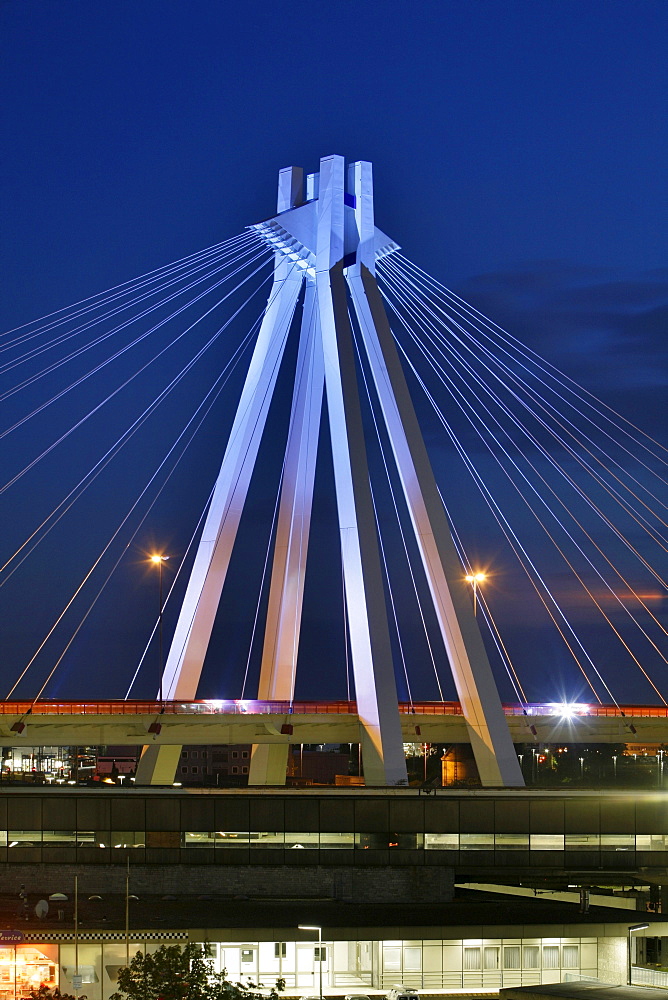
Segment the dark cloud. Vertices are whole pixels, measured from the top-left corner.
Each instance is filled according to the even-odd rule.
[[[612,274],[604,269],[580,266],[557,260],[527,265],[516,270],[485,274],[465,281],[457,290],[460,295],[586,388],[603,397],[613,396],[630,419],[647,406],[646,389],[668,389],[668,273],[662,270],[636,274]],[[665,406],[665,396],[651,401],[650,417],[659,417]]]

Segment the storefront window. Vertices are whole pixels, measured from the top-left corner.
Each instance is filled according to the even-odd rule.
[[[51,988],[58,985],[57,950],[57,945],[17,945],[16,948],[2,949],[0,953],[0,974],[2,978],[0,995],[7,1000],[28,997],[32,990],[36,990],[43,984]]]

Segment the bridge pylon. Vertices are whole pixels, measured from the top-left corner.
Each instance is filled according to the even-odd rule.
[[[341,545],[346,608],[366,784],[394,786],[407,782],[383,581],[361,413],[357,369],[349,309],[352,302],[467,727],[483,786],[523,786],[523,779],[442,504],[375,277],[375,261],[399,248],[374,225],[372,164],[358,161],[346,169],[343,156],[323,157],[319,173],[308,175],[305,193],[301,168],[289,167],[279,173],[277,216],[253,227],[275,252],[274,282],[225,453],[165,667],[162,686],[166,699],[194,699],[283,353],[301,288],[305,284],[299,347],[274,554],[258,696],[262,700],[293,700],[315,469],[324,389],[326,394]],[[284,784],[289,736],[283,742],[254,746],[249,778],[251,784]],[[159,783],[176,760],[173,749],[153,746],[141,757],[137,783]]]

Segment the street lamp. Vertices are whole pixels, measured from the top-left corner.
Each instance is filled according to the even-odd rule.
[[[486,574],[481,572],[466,575],[465,580],[473,585],[473,604],[474,616],[476,615],[477,609],[477,590],[478,584],[484,582],[486,579]]]
[[[632,933],[642,930],[648,929],[650,925],[647,923],[642,923],[640,924],[632,925],[628,927],[627,956],[627,983],[632,986]]]
[[[163,674],[164,670],[163,657],[163,563],[168,560],[169,556],[158,554],[151,555],[151,562],[158,566],[159,584],[159,610],[158,629],[159,651],[159,701],[162,708],[163,696]]]
[[[315,925],[298,925],[298,929],[317,932],[318,936],[319,981],[319,996],[320,1000],[323,1000],[323,991],[322,968],[323,961],[322,942],[322,927]]]

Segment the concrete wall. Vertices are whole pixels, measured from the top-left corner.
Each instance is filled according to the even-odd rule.
[[[600,937],[598,944],[598,977],[604,982],[616,985],[623,985],[627,983],[627,942],[625,938],[613,937]]]
[[[446,868],[371,866],[367,868],[344,866],[330,868],[316,865],[203,867],[198,865],[131,865],[131,891],[137,894],[188,893],[213,893],[231,896],[242,895],[257,898],[332,898],[362,902],[387,902],[400,903],[447,902],[454,897],[454,871]],[[116,867],[36,864],[28,865],[6,864],[0,867],[0,893],[17,894],[22,883],[30,895],[45,895],[58,891],[70,893],[75,874],[79,876],[80,891],[88,893],[123,893],[125,889],[125,871]]]

